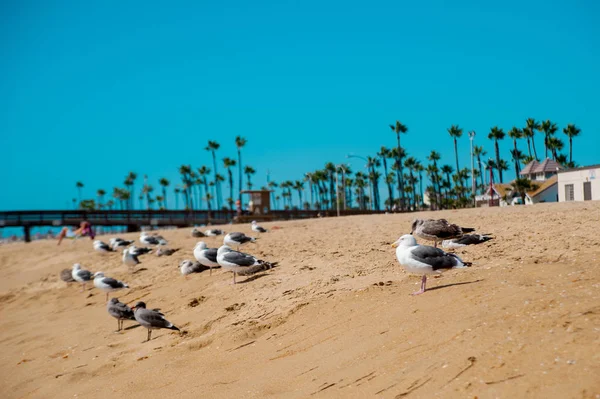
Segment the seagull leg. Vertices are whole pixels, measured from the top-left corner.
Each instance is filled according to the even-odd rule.
[[[209,269],[209,276],[212,276],[212,266],[210,266]]]
[[[107,291],[106,296],[106,301],[107,303],[109,298],[109,294]]]
[[[233,283],[235,286],[236,282],[236,272],[233,272]]]
[[[412,295],[419,295],[425,292],[426,283],[427,277],[426,275],[423,275],[421,285],[421,289],[418,291],[413,293]]]

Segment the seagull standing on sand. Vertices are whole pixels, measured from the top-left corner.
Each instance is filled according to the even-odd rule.
[[[472,265],[471,263],[462,261],[458,256],[445,252],[440,249],[429,246],[418,245],[415,238],[411,235],[407,234],[399,238],[392,246],[397,248],[396,253],[397,258],[401,265],[409,272],[423,275],[421,285],[421,289],[412,295],[418,295],[424,293],[426,289],[427,274],[440,274],[444,271],[455,268],[464,268]]]
[[[460,238],[450,240],[446,240],[442,241],[442,248],[458,248],[463,247],[469,245],[474,245],[481,244],[494,238],[488,234],[467,234],[469,235],[464,235]]]
[[[195,245],[193,253],[195,258],[201,265],[206,266],[210,268],[210,275],[212,275],[212,267],[221,267],[217,261],[217,254],[218,250],[215,248],[207,248],[206,242],[200,241]]]
[[[60,274],[60,279],[63,281],[68,283],[73,282],[75,281],[72,276],[72,269],[63,269]]]
[[[260,233],[266,233],[267,231],[267,230],[259,225],[258,225],[256,221],[252,221],[251,226],[252,231]]]
[[[133,307],[135,319],[139,324],[148,329],[148,336],[146,342],[148,342],[151,338],[151,331],[155,329],[161,329],[161,328],[174,330],[179,331],[181,330],[175,326],[170,322],[164,318],[164,314],[161,313],[155,310],[146,309],[146,304],[143,302],[139,302]]]
[[[118,323],[118,328],[117,332],[122,330],[124,320],[135,320],[134,312],[130,307],[125,304],[120,302],[117,298],[111,298],[107,305],[107,310],[109,314],[113,317],[117,319]]]
[[[126,288],[130,288],[127,284],[121,281],[108,277],[104,276],[103,272],[96,272],[94,275],[94,286],[102,291],[106,292],[106,301],[108,301],[108,297],[110,292],[117,291]]]
[[[437,243],[445,240],[463,237],[464,232],[465,233],[471,232],[475,230],[474,228],[461,227],[455,224],[450,224],[444,219],[435,220],[433,219],[416,219],[413,223],[411,233],[416,236],[425,240],[434,241],[434,247],[437,247]]]
[[[153,251],[153,249],[145,247],[140,248],[135,246],[136,245],[133,245],[127,249],[133,255],[138,256],[143,255],[149,253]]]
[[[137,255],[133,254],[129,249],[124,249],[123,251],[123,255],[122,259],[123,263],[127,265],[129,267],[130,271],[137,265],[141,263],[138,258]]]
[[[114,252],[115,251],[119,251],[125,248],[134,243],[134,241],[128,241],[119,239],[119,240],[114,242],[111,244],[110,244]]]
[[[81,269],[81,264],[77,263],[73,265],[72,274],[72,278],[76,281],[80,283],[82,283],[82,292],[84,291],[86,283],[92,280],[92,274],[91,272],[87,270]]]
[[[95,240],[93,243],[94,250],[100,253],[104,253],[113,252],[112,248],[107,244],[99,240]]]
[[[249,242],[255,242],[255,238],[247,236],[244,234],[240,232],[234,232],[227,234],[224,238],[224,245],[229,246],[236,246],[237,250],[241,246]]]
[[[187,278],[188,275],[194,273],[200,273],[210,268],[208,267],[203,265],[199,262],[193,262],[190,260],[183,260],[180,264],[179,266],[181,274]]]
[[[258,259],[251,255],[232,250],[229,246],[223,245],[218,249],[217,260],[219,264],[226,270],[233,272],[233,284],[236,284],[236,274],[243,275],[250,275],[261,271],[270,269],[276,265],[276,263],[269,263]]]

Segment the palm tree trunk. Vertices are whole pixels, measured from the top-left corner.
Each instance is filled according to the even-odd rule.
[[[513,158],[515,166],[515,178],[519,178],[519,161],[516,156],[517,156],[518,152],[516,139],[513,140],[514,146],[514,151]]]
[[[534,155],[536,160],[538,159],[536,150],[535,146],[535,142],[534,137],[531,138],[532,144]],[[500,170],[500,177],[502,172]],[[501,182],[502,184],[502,181]]]
[[[214,188],[214,192],[216,203],[216,209],[220,209],[220,197],[219,199],[218,194],[217,185],[218,187],[219,183],[217,180],[217,170],[216,159],[216,155],[214,150],[211,151],[213,159],[214,177],[214,184],[215,182]]]
[[[397,162],[397,173],[399,193],[400,205],[401,210],[404,210],[404,191],[403,170],[401,152],[400,134],[401,133],[397,132],[397,149],[398,153]]]
[[[387,166],[386,158],[384,157],[382,157],[385,175],[386,182],[388,190],[388,197],[390,205],[390,207],[392,207],[393,201],[393,191],[391,183],[387,182],[388,171]]]
[[[499,146],[497,138],[495,141],[496,163],[497,161],[498,171],[500,183],[503,183],[502,169],[500,167],[500,161]]]
[[[207,207],[210,212],[211,209],[211,202],[209,198],[209,192],[210,194],[208,183],[206,176],[207,175],[204,175],[203,179],[204,189],[205,187],[205,192]]]
[[[238,199],[241,203],[241,192],[243,189],[243,179],[242,166],[241,151],[238,147],[238,155],[239,175],[239,188]]]
[[[573,137],[569,136],[569,163],[572,164],[572,138]]]
[[[454,147],[455,151],[456,167],[456,172],[458,173],[460,171],[459,164],[457,148],[457,139],[458,138],[454,137]]]
[[[545,158],[548,158],[548,140],[549,134],[545,133],[544,141],[545,149]]]
[[[529,157],[532,157],[531,146],[530,138],[531,137],[527,136],[527,141]]]

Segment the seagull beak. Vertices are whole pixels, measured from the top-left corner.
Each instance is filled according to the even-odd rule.
[[[395,248],[399,246],[399,242],[397,241],[393,243],[392,242],[391,247]]]

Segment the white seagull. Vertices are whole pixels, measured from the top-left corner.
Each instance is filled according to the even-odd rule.
[[[252,231],[260,233],[266,233],[267,231],[267,230],[259,225],[258,225],[256,221],[252,221],[251,226]]]
[[[218,250],[215,248],[207,248],[206,242],[200,241],[195,245],[193,252],[195,258],[201,265],[206,266],[210,268],[210,275],[212,275],[212,267],[221,267],[217,261],[217,254]]]
[[[145,231],[141,233],[140,237],[140,241],[142,244],[149,245],[166,245],[169,243],[162,236],[158,235],[150,235],[146,232]]]
[[[220,266],[229,271],[233,272],[233,284],[236,284],[236,274],[245,275],[250,275],[261,271],[270,269],[276,265],[276,263],[269,263],[258,259],[251,255],[232,250],[229,246],[223,245],[218,249],[217,260]]]
[[[212,237],[215,236],[219,236],[224,234],[226,233],[222,230],[218,229],[209,229],[204,232],[205,235],[208,236]]]
[[[92,274],[91,272],[87,270],[81,269],[81,264],[77,263],[73,265],[72,272],[72,276],[74,280],[82,284],[82,292],[84,291],[86,283],[92,280]]]
[[[107,244],[99,240],[96,240],[93,242],[93,246],[94,250],[100,253],[104,253],[113,252],[112,248]]]
[[[421,289],[412,295],[418,295],[424,293],[426,289],[427,274],[440,274],[444,271],[455,268],[462,268],[471,266],[471,263],[462,261],[459,257],[453,254],[447,253],[440,249],[429,246],[418,245],[415,238],[412,235],[408,234],[400,237],[397,241],[392,244],[392,247],[396,247],[396,256],[401,265],[409,272],[423,275],[421,285]]]
[[[123,255],[122,259],[123,263],[127,265],[131,271],[137,264],[141,263],[138,258],[137,255],[133,254],[129,249],[124,249],[123,251]]]
[[[108,303],[108,297],[110,292],[117,291],[126,288],[130,288],[127,284],[121,281],[108,277],[104,276],[103,272],[96,272],[94,275],[94,286],[102,291],[106,292],[106,300]]]
[[[235,246],[239,249],[240,246],[245,244],[249,242],[255,242],[256,239],[252,237],[247,236],[244,234],[240,232],[234,232],[227,234],[224,238],[223,243],[224,241],[224,245],[231,246]]]
[[[118,240],[114,242],[111,244],[109,243],[114,251],[119,251],[125,248],[134,243],[134,241],[132,240],[130,241],[119,239]]]

